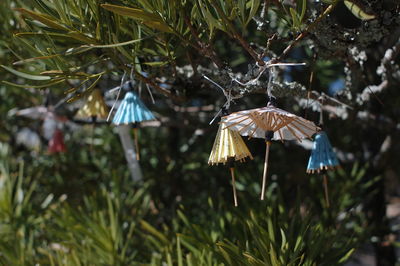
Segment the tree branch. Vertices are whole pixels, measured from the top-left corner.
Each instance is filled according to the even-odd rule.
[[[223,11],[218,4],[215,3],[215,0],[211,0],[212,4],[217,11],[217,13],[218,13],[229,28],[232,34],[232,37],[238,41],[241,45],[253,58],[257,63],[261,66],[265,65],[265,63],[259,55],[259,54],[255,52],[253,48],[250,45],[236,29],[235,27]]]
[[[165,96],[172,99],[173,100],[180,102],[184,101],[184,97],[181,97],[171,93],[172,92],[168,90],[164,88],[163,88],[157,84],[152,80],[144,76],[135,70],[134,71],[134,72],[138,79],[152,87]]]
[[[218,58],[217,54],[212,46],[212,44],[210,43],[205,44],[200,38],[198,33],[196,29],[194,28],[189,19],[187,16],[184,16],[184,20],[191,32],[196,41],[198,46],[194,46],[200,53],[209,58],[220,68],[225,68],[227,64],[222,63],[222,61]]]
[[[322,13],[311,23],[306,27],[304,31],[297,36],[293,42],[288,45],[282,53],[277,59],[278,62],[288,55],[289,52],[293,49],[296,44],[306,36],[307,36],[309,32],[317,26],[319,22],[331,12],[332,12],[334,8],[338,2],[338,0],[335,1],[335,2],[330,5],[325,9],[323,13]]]

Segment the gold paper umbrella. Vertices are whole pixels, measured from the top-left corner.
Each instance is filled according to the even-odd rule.
[[[98,118],[102,119],[106,119],[108,115],[108,108],[103,98],[100,90],[98,89],[94,89],[92,93],[87,97],[87,100],[85,104],[78,111],[76,115],[77,118],[90,118],[94,119]]]
[[[234,166],[233,163],[235,161],[244,161],[246,157],[253,158],[251,154],[246,145],[241,137],[238,132],[233,131],[227,128],[225,124],[221,122],[216,136],[210,156],[208,162],[211,165],[222,163],[224,164],[228,163],[230,170],[231,174],[233,191],[234,201],[235,206],[237,206],[237,200],[235,184]]]
[[[269,102],[267,107],[241,111],[229,115],[222,118],[222,119],[229,129],[234,130],[245,136],[260,138],[265,138],[266,142],[266,150],[264,166],[261,196],[262,201],[264,197],[268,164],[268,158],[271,140],[299,140],[312,137],[319,129],[314,123],[310,121],[278,108]]]

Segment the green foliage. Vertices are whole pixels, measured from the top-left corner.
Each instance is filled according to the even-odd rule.
[[[293,215],[288,215],[287,211],[282,206],[273,212],[272,208],[267,208],[267,213],[255,214],[253,212],[243,226],[248,230],[251,241],[236,241],[240,244],[236,244],[226,240],[217,244],[224,258],[225,263],[231,265],[335,265],[346,261],[354,250],[352,240],[344,240],[342,236],[344,232],[343,228],[326,228],[319,222],[313,222],[309,213],[302,214],[299,208],[295,209]]]
[[[346,262],[356,247],[366,236],[366,230],[353,230],[356,224],[360,229],[363,225],[360,211],[355,210],[341,217],[341,213],[346,209],[356,207],[359,197],[365,197],[372,183],[363,183],[365,169],[356,165],[348,176],[343,169],[333,177],[335,182],[342,187],[341,194],[329,209],[324,209],[324,214],[318,216],[314,208],[320,208],[320,203],[310,198],[297,199],[295,205],[285,203],[277,187],[274,192],[275,197],[269,196],[266,202],[254,202],[242,210],[222,202],[216,205],[216,200],[208,199],[208,210],[204,215],[188,216],[189,212],[183,205],[177,212],[175,217],[169,223],[159,223],[153,206],[155,198],[149,194],[149,184],[145,184],[140,188],[130,189],[130,180],[125,178],[115,178],[109,183],[100,183],[94,192],[77,201],[77,197],[70,200],[65,194],[54,200],[54,194],[48,194],[43,201],[37,192],[37,183],[24,176],[22,164],[16,176],[9,166],[7,146],[2,145],[2,153],[0,197],[0,261],[2,265],[32,265],[36,263],[54,265],[193,265],[339,265]]]
[[[375,15],[371,14],[368,14],[362,10],[362,8],[355,3],[352,1],[344,0],[344,3],[347,8],[358,18],[362,20],[370,20],[375,18]]]
[[[302,26],[303,26],[302,22],[305,16],[307,7],[307,1],[305,0],[297,0],[296,3],[297,8],[295,9],[291,7],[289,8],[292,21],[291,23],[294,30],[298,31],[302,30]]]
[[[102,76],[116,71],[129,70],[131,64],[138,79],[145,79],[141,72],[146,69],[151,72],[156,71],[155,67],[161,67],[166,71],[183,61],[194,50],[201,52],[204,48],[202,42],[213,42],[218,31],[222,31],[232,37],[238,36],[237,25],[243,33],[249,29],[252,18],[260,11],[261,0],[239,1],[194,0],[188,1],[137,0],[133,2],[115,1],[111,4],[93,0],[83,1],[64,0],[58,1],[28,0],[30,1],[16,1],[17,7],[15,11],[19,17],[25,18],[20,30],[14,35],[12,48],[19,59],[15,64],[19,68],[3,67],[8,71],[27,80],[27,84],[22,85],[7,80],[7,85],[18,86],[28,86],[40,88],[49,87],[70,87],[70,79],[81,81],[65,92],[79,97],[78,91]],[[296,14],[293,26],[299,28],[306,9],[304,3]],[[8,0],[3,7],[10,8],[12,2]],[[102,70],[93,73],[93,67]],[[196,28],[197,32],[195,35],[192,27]]]
[[[89,198],[85,198],[82,206],[76,207],[67,204],[54,213],[53,227],[49,234],[57,247],[55,251],[41,250],[48,255],[50,261],[55,261],[57,265],[61,264],[72,265],[127,265],[132,264],[138,252],[134,246],[139,247],[140,243],[135,235],[137,224],[140,219],[147,211],[149,200],[148,196],[144,195],[145,189],[140,189],[134,193],[132,192],[125,193],[117,190],[112,192],[102,188],[99,194]]]
[[[42,226],[47,217],[49,206],[52,199],[52,194],[48,195],[39,206],[33,204],[33,194],[37,186],[37,182],[24,177],[24,167],[23,163],[19,163],[19,168],[17,173],[11,173],[6,159],[9,154],[7,145],[0,143],[0,263],[3,265],[34,265],[32,258],[38,255],[37,249],[40,247],[41,231],[36,229]]]

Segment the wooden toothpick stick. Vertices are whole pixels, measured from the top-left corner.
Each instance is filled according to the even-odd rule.
[[[134,139],[136,151],[136,158],[138,162],[140,159],[139,147],[138,138],[138,128],[135,128],[133,129],[134,133]]]
[[[236,208],[238,205],[237,199],[236,188],[235,180],[234,167],[231,167],[230,170],[232,181],[232,188],[233,190],[234,204]]]
[[[330,205],[328,190],[328,183],[327,176],[325,173],[323,176],[323,182],[325,195],[325,199],[327,207],[328,207],[329,209]]]
[[[265,192],[266,182],[268,166],[268,161],[269,151],[271,143],[270,141],[266,141],[266,149],[264,165],[263,177],[262,184],[261,196],[261,200],[264,200]]]

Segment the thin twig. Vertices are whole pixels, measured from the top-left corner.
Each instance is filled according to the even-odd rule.
[[[261,56],[262,59],[266,56],[270,49],[270,47],[272,43],[272,41],[273,41],[277,39],[277,35],[275,32],[269,39],[268,37],[267,44],[267,45],[263,52]]]
[[[185,22],[189,28],[191,32],[197,43],[196,47],[195,45],[194,47],[201,53],[205,56],[209,58],[220,68],[224,68],[225,64],[218,58],[217,54],[212,46],[212,44],[210,43],[205,44],[200,38],[198,33],[196,29],[194,28],[189,19],[186,15],[184,19]]]
[[[336,0],[336,1],[327,7],[322,14],[321,14],[311,23],[306,27],[304,31],[297,36],[293,42],[288,45],[282,53],[277,59],[277,61],[281,61],[283,58],[287,56],[289,52],[293,49],[296,44],[306,36],[307,36],[310,31],[317,26],[319,22],[331,12],[332,12],[334,8],[338,2],[338,0]]]
[[[236,39],[247,52],[252,56],[255,61],[257,61],[258,65],[262,66],[266,64],[265,63],[259,55],[250,45],[236,29],[235,27],[220,7],[215,1],[216,0],[212,0],[211,2],[214,7],[217,11],[217,13],[218,13],[229,28],[232,34],[232,37]]]
[[[137,71],[135,69],[134,72],[136,76],[138,79],[152,87],[165,96],[177,101],[182,101],[185,99],[183,98],[171,93],[172,92],[168,90],[164,88],[163,88],[157,84],[151,79],[144,76]]]
[[[124,82],[126,74],[125,70],[124,73],[121,79],[121,84],[120,84],[116,99],[115,100],[112,106],[111,110],[110,110],[106,120],[108,122],[111,116],[112,112],[113,111],[118,100],[122,89],[123,87]]]
[[[272,63],[272,60],[269,61],[265,64],[267,65],[261,66],[259,68],[259,72],[255,78],[250,80],[245,83],[242,82],[231,76],[232,80],[242,86],[254,85],[260,78],[265,71],[266,70],[269,68],[271,68],[277,66],[302,66],[306,64],[304,63]]]
[[[268,12],[270,1],[271,0],[264,0],[263,7],[261,15],[260,15],[263,20],[267,14],[268,16]]]
[[[317,57],[317,53],[314,53],[312,62],[311,62],[310,66],[311,74],[310,72],[309,84],[307,92],[307,102],[305,110],[305,118],[307,119],[308,110],[309,106],[309,102],[312,89],[312,84],[314,80],[314,70],[315,64]]]

